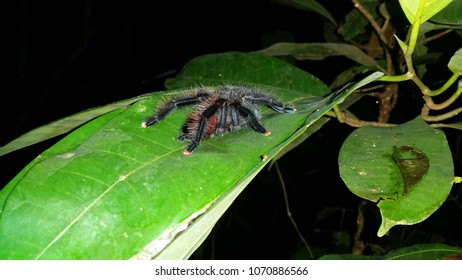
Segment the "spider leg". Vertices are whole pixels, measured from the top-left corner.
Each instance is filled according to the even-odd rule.
[[[270,134],[272,133],[265,128],[263,126],[258,120],[257,116],[249,109],[245,107],[238,103],[234,103],[233,106],[239,113],[240,114],[248,120],[251,127],[255,129],[257,131],[266,136]],[[238,122],[238,117],[237,120]]]
[[[170,100],[159,108],[157,112],[153,115],[147,118],[141,125],[144,128],[154,125],[158,123],[165,118],[176,109],[179,108],[196,104],[200,102],[203,98],[209,95],[201,92],[196,95],[192,96],[188,96],[183,98]]]
[[[277,99],[273,97],[263,94],[260,94],[252,96],[247,96],[246,99],[250,102],[254,104],[262,105],[266,105],[273,109],[274,110],[280,113],[292,113],[297,111],[296,109],[288,106]]]
[[[222,106],[218,123],[216,128],[216,132],[220,134],[222,134],[226,132],[225,130],[228,114],[228,106]],[[222,102],[223,105],[226,102]]]
[[[186,155],[190,155],[193,151],[199,144],[203,137],[207,126],[206,125],[207,119],[203,117],[201,117],[198,127],[197,132],[194,139],[192,139],[189,145],[183,150],[183,154]]]
[[[231,122],[233,125],[234,126],[238,126],[240,124],[238,110],[237,112],[237,108],[238,107],[234,106],[232,107],[231,108]]]
[[[208,121],[218,110],[226,101],[227,100],[222,99],[218,99],[215,103],[211,105],[203,111],[200,115],[200,117],[196,133],[194,137],[191,141],[189,145],[184,149],[183,154],[186,155],[190,155],[193,151],[200,143],[204,137],[208,129]],[[223,113],[222,113],[220,117],[220,122],[222,117]],[[226,122],[226,117],[225,120]]]

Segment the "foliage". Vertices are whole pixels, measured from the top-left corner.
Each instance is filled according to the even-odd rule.
[[[10,259],[105,259],[154,258],[182,232],[182,236],[189,236],[187,253],[199,243],[195,238],[202,236],[227,208],[223,208],[215,215],[214,210],[228,198],[234,189],[241,189],[285,146],[296,138],[333,106],[346,98],[355,88],[323,97],[328,89],[319,80],[286,63],[266,56],[255,54],[229,53],[220,55],[204,56],[192,62],[190,67],[193,71],[198,64],[201,70],[213,60],[216,66],[213,73],[220,73],[221,81],[234,84],[238,82],[248,87],[250,82],[265,90],[281,95],[285,101],[297,104],[298,113],[281,116],[266,111],[265,125],[276,132],[267,137],[248,130],[221,138],[212,139],[200,145],[200,152],[187,157],[181,154],[184,143],[172,140],[179,131],[187,112],[179,112],[151,129],[141,129],[140,124],[166,95],[182,95],[185,90],[170,91],[163,94],[152,94],[89,111],[48,126],[49,130],[74,124],[75,119],[80,119],[113,109],[76,130],[33,161],[2,190],[0,197],[3,206],[0,215],[0,257]],[[260,78],[244,83],[246,74],[235,70],[243,68],[250,69],[254,66],[261,69]],[[200,216],[210,222],[197,232],[190,233],[189,225]],[[167,253],[169,258],[187,257],[184,242],[181,250],[177,250],[173,253],[162,252],[162,259]],[[176,79],[177,84],[191,77],[187,70]],[[194,71],[194,81],[203,82],[201,71]],[[280,79],[280,72],[291,76],[291,86],[287,84],[288,79]],[[47,128],[38,128],[36,137],[43,137],[42,131]],[[312,88],[309,95],[301,90],[306,87]],[[367,83],[378,78],[382,73],[371,77]],[[205,81],[212,83],[213,77],[208,76]],[[35,132],[27,133],[27,140]]]
[[[420,58],[431,56],[431,51],[425,46],[450,32],[459,34],[461,17],[459,12],[462,8],[462,1],[399,1],[400,8],[395,2],[367,1],[353,0],[355,7],[345,18],[343,25],[339,27],[341,38],[337,44],[345,44],[342,39],[350,44],[349,49],[359,48],[355,51],[366,50],[369,59],[359,60],[360,55],[343,54],[363,66],[359,69],[371,69],[374,65],[368,60],[373,59],[376,63],[375,68],[384,69],[386,74],[378,80],[385,82],[365,93],[378,98],[379,106],[377,121],[361,120],[350,111],[334,108],[335,116],[340,121],[359,128],[346,139],[339,156],[340,175],[349,189],[358,196],[377,203],[381,211],[382,223],[378,231],[379,237],[387,234],[392,227],[399,224],[408,225],[422,222],[440,207],[449,195],[455,179],[453,160],[447,139],[437,128],[448,127],[460,130],[462,122],[456,117],[462,110],[459,104],[462,91],[462,81],[457,81],[461,74],[461,49],[454,46],[456,50],[447,63],[447,76],[439,89],[431,89],[422,78],[427,74],[426,65],[416,63]],[[405,88],[402,84],[407,81],[412,81],[419,89],[424,100],[420,115],[414,120],[408,119],[400,120],[400,125],[391,124],[392,112]],[[305,59],[319,53],[316,49],[320,45],[325,45],[326,51],[332,43],[283,45],[279,44],[264,49],[262,53],[281,55],[288,55],[298,59]],[[359,66],[354,65],[336,77],[348,80],[353,78]],[[399,19],[402,10],[408,22],[403,24]],[[415,102],[406,109],[419,103]],[[400,37],[408,32],[404,39]],[[407,32],[407,24],[411,24]],[[433,100],[438,98],[438,104]]]
[[[460,143],[452,143],[447,135],[462,130],[460,96],[462,92],[462,49],[448,36],[460,37],[462,1],[403,1],[353,0],[354,7],[339,20],[318,2],[311,0],[280,0],[275,2],[319,16],[325,21],[325,42],[279,42],[248,54],[233,52],[202,56],[190,61],[178,75],[164,84],[170,91],[149,94],[83,112],[35,130],[0,148],[2,155],[76,128],[77,129],[29,164],[0,193],[0,258],[27,259],[73,259],[188,258],[201,244],[230,205],[270,160],[284,185],[278,166],[279,159],[304,143],[328,121],[326,115],[349,127],[357,128],[345,139],[338,155],[339,173],[351,196],[358,196],[357,225],[352,236],[337,231],[338,242],[346,244],[351,255],[329,255],[327,249],[311,248],[292,220],[300,237],[299,250],[290,257],[337,259],[437,259],[460,253],[460,248],[439,244],[404,247],[386,254],[389,248],[366,241],[364,237],[365,223],[381,219],[381,225],[374,229],[380,238],[392,234],[394,226],[419,224],[435,214],[450,197],[454,182],[461,182],[458,172]],[[200,151],[185,159],[179,152],[184,145],[173,140],[188,112],[178,112],[152,129],[143,130],[138,127],[142,120],[162,99],[197,85],[215,86],[224,83],[257,86],[280,96],[297,107],[297,114],[281,116],[263,111],[265,126],[276,132],[265,138],[248,130],[201,143]],[[327,86],[311,73],[300,70],[307,61],[337,61],[335,71],[330,66],[331,88],[342,88],[330,94]],[[366,199],[379,209],[380,217],[366,217]],[[317,215],[326,217],[337,210],[325,210]],[[446,46],[438,54],[436,50],[440,41]],[[298,68],[281,60],[293,62]],[[369,110],[377,103],[377,110]],[[420,98],[409,99],[409,94]],[[443,69],[441,59],[446,59]]]

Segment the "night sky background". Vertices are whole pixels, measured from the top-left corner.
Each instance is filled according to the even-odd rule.
[[[3,79],[0,146],[37,127],[83,110],[151,92],[162,90],[165,79],[176,75],[186,62],[200,55],[232,51],[248,52],[261,49],[282,38],[297,42],[322,42],[324,21],[312,14],[276,4],[268,0],[206,1],[111,1],[107,0],[67,1],[34,1],[20,0],[7,4],[3,11],[6,20],[3,44],[7,49],[3,54]],[[304,153],[292,153],[279,161],[286,184],[293,214],[301,230],[308,238],[308,243],[315,248],[322,248],[322,253],[347,251],[350,246],[343,235],[354,233],[357,207],[362,201],[350,193],[338,176],[337,156],[342,142],[353,129],[330,121],[325,128],[300,146]],[[281,259],[292,258],[298,254],[304,257],[300,241],[287,217],[279,180],[274,169],[263,170],[239,197],[215,228],[210,237],[192,258],[245,259]],[[1,157],[0,185],[4,186],[30,161],[62,137],[58,137]],[[338,72],[332,70],[338,67],[325,61],[298,62],[298,66],[329,84]],[[352,1],[319,1],[339,20],[346,11],[352,8]],[[363,233],[369,241],[387,243],[389,239],[377,241],[375,235],[379,224],[373,224]],[[373,204],[365,204],[373,220],[381,221]]]

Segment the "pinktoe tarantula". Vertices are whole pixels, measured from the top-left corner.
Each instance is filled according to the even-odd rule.
[[[157,112],[142,123],[142,127],[146,128],[159,122],[165,118],[176,109],[188,106],[196,106],[196,110],[192,112],[183,126],[182,133],[178,136],[178,140],[182,141],[187,140],[189,144],[182,153],[189,156],[202,140],[209,138],[215,135],[222,135],[228,132],[234,132],[246,127],[250,127],[262,134],[266,136],[271,132],[264,128],[260,121],[260,117],[259,106],[265,105],[280,113],[291,113],[297,110],[284,104],[279,100],[272,96],[251,88],[236,86],[223,86],[215,89],[211,89],[201,88],[192,90],[190,94],[181,96],[177,99],[172,99],[163,103],[157,108]]]

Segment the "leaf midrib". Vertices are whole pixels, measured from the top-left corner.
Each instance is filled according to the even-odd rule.
[[[94,207],[97,202],[98,202],[110,192],[117,184],[126,180],[133,174],[139,170],[173,153],[177,152],[182,149],[174,149],[168,152],[163,155],[158,157],[143,164],[134,169],[125,175],[118,176],[120,177],[97,197],[86,207],[84,207],[84,210],[77,215],[50,243],[48,243],[45,247],[34,259],[36,260],[41,258],[53,245],[61,239],[61,237],[65,235],[71,228],[74,225],[88,212]]]

